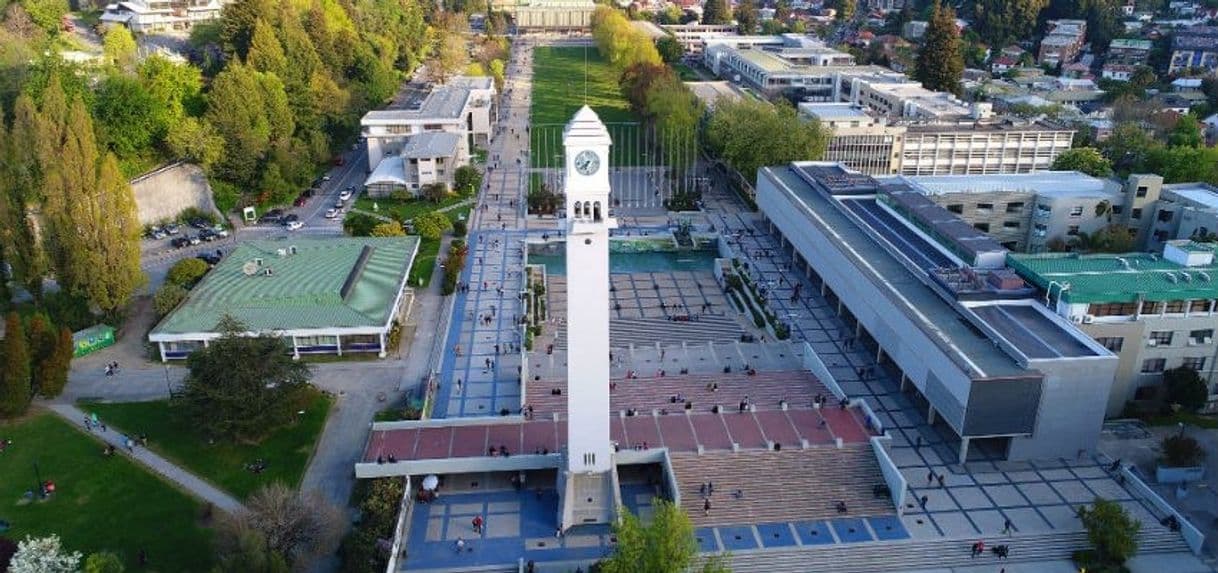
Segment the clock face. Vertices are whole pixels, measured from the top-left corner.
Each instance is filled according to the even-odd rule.
[[[589,176],[595,174],[598,170],[600,166],[600,162],[599,155],[593,151],[589,150],[584,150],[577,155],[574,160],[575,167],[578,173],[585,176]]]

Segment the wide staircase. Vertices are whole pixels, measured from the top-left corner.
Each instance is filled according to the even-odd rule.
[[[702,316],[698,321],[673,321],[662,318],[640,318],[622,319],[610,318],[610,344],[612,348],[624,349],[632,346],[641,347],[654,347],[658,341],[666,345],[689,344],[723,343],[738,341],[746,331],[737,321],[734,314]],[[566,350],[566,324],[559,326],[554,339],[555,347],[560,350]]]
[[[1091,548],[1084,531],[983,538],[988,548],[984,557],[970,558],[970,548],[977,538],[949,540],[942,539],[873,543],[832,544],[784,549],[753,550],[733,552],[730,559],[731,570],[736,573],[870,573],[923,570],[947,570],[953,567],[968,567],[971,572],[975,567],[990,566],[993,571],[1019,563],[1069,559],[1073,551]],[[1138,554],[1172,553],[1187,552],[1188,548],[1180,534],[1153,523],[1145,524],[1139,536]],[[1010,547],[1008,559],[999,560],[988,550],[999,543]]]
[[[679,483],[682,505],[696,526],[711,526],[888,515],[897,513],[888,496],[874,497],[872,487],[885,482],[870,445],[858,444],[837,448],[829,446],[806,449],[786,449],[779,451],[757,450],[708,454],[672,454],[672,466]],[[714,487],[709,514],[704,514],[700,484],[712,482]],[[839,513],[835,507],[838,501],[846,502],[847,513]],[[733,494],[738,489],[744,492],[739,499]]]

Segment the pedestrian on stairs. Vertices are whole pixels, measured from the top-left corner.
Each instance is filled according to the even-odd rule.
[[[704,507],[703,505],[704,512],[704,516],[708,516],[711,508],[711,503],[709,498],[705,498],[704,501]]]

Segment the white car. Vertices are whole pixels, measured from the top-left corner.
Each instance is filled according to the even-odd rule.
[[[304,225],[303,221],[296,220],[289,222],[286,226],[287,230],[292,231],[301,229]]]
[[[328,174],[324,174],[321,179],[323,182],[327,182],[331,180],[331,176]]]
[[[217,224],[213,228],[214,233],[218,237],[225,238],[229,236],[229,231],[222,226]]]
[[[341,191],[339,198],[340,201],[346,201],[350,199],[352,195],[352,191],[348,189]]]
[[[325,213],[325,218],[330,219],[334,219],[338,217],[339,211],[338,209],[332,208]]]

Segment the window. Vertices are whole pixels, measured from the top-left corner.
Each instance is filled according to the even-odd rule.
[[[1204,312],[1208,312],[1211,302],[1209,299],[1199,299],[1197,300],[1191,300],[1189,307],[1189,311],[1195,313]]]
[[[979,231],[985,232],[989,232],[990,228],[989,223],[975,223],[973,227]]]
[[[1007,229],[1019,229],[1021,225],[1019,221],[1005,221],[1002,226]]]
[[[1199,372],[1204,369],[1206,361],[1206,357],[1185,357],[1182,362],[1182,366]]]
[[[1121,205],[1113,205],[1112,207],[1111,205],[1111,210],[1112,214],[1116,215],[1120,215],[1123,211],[1123,206]]]
[[[1069,212],[1070,217],[1081,217],[1084,210],[1083,206],[1075,206],[1071,208],[1070,213]]]
[[[950,204],[945,208],[950,212],[957,214],[963,214],[963,204]]]
[[[1130,218],[1134,220],[1140,220],[1142,213],[1142,208],[1132,208]]]
[[[1022,202],[1011,202],[1006,205],[1005,211],[1008,213],[1020,213],[1024,208],[1025,204]]]
[[[1160,373],[1164,371],[1165,367],[1165,359],[1161,358],[1156,358],[1152,359],[1143,360],[1141,371],[1143,373]]]
[[[1092,303],[1088,309],[1088,314],[1095,316],[1127,316],[1134,315],[1137,311],[1139,305],[1135,302],[1130,303]]]
[[[1154,331],[1150,333],[1148,344],[1152,346],[1168,346],[1172,343],[1173,335],[1173,331]]]
[[[1074,236],[1078,236],[1080,228],[1079,225],[1070,225],[1067,231],[1067,235]]]
[[[1164,312],[1170,314],[1180,314],[1184,313],[1188,301],[1181,300],[1165,301]]]
[[[1157,213],[1157,220],[1160,222],[1171,222],[1173,215],[1173,211],[1162,210]]]
[[[1147,195],[1148,189],[1146,186],[1140,186],[1136,188],[1135,196],[1139,198],[1145,197]]]
[[[992,211],[993,207],[993,203],[979,203],[975,206],[977,210]]]
[[[1121,337],[1099,337],[1095,341],[1110,351],[1118,354],[1123,348],[1123,343],[1124,339]]]
[[[1213,329],[1205,329],[1201,330],[1194,330],[1189,333],[1189,338],[1192,343],[1197,344],[1208,344],[1212,342],[1213,333]]]

